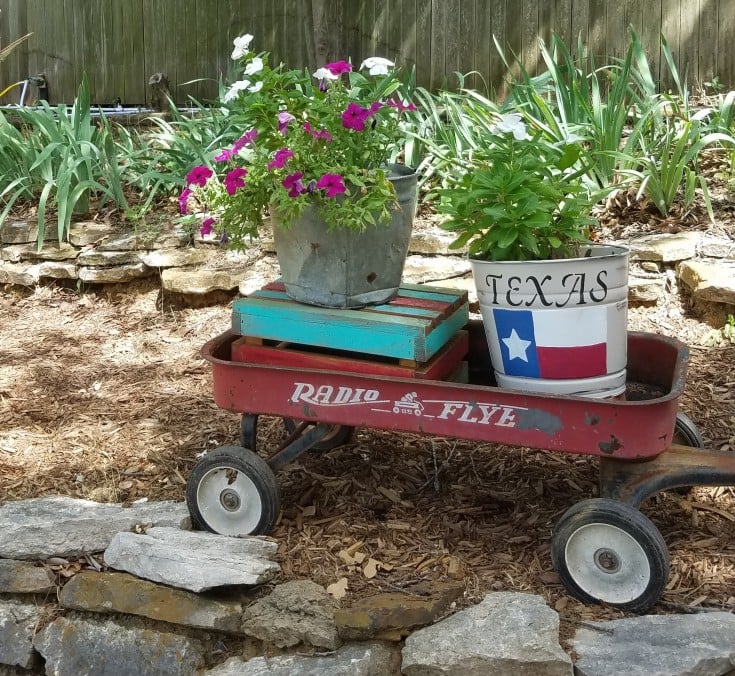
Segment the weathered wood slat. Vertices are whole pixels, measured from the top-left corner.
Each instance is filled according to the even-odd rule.
[[[444,298],[443,309],[415,308],[390,303],[359,309],[336,309],[305,305],[292,301],[282,292],[273,289],[274,285],[233,303],[232,330],[242,335],[334,349],[358,351],[368,354],[425,362],[440,350],[468,320],[467,292],[452,290],[447,293],[435,290],[426,291],[403,287],[399,292],[400,297],[423,301]]]
[[[388,377],[442,380],[450,379],[468,352],[468,335],[466,331],[458,331],[453,338],[426,363],[420,363],[403,360],[390,360],[383,358],[364,359],[364,355],[353,352],[315,351],[307,346],[272,341],[268,344],[254,345],[245,336],[233,342],[231,349],[231,361],[270,365],[268,366],[338,371]]]

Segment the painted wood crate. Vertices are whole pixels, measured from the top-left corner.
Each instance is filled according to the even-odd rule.
[[[288,298],[282,284],[275,282],[245,298],[239,299],[233,303],[232,332],[252,339],[251,344],[266,340],[291,343],[386,357],[423,363],[427,362],[463,328],[469,317],[467,291],[422,285],[402,285],[396,297],[388,303],[356,309],[333,309],[301,304]]]

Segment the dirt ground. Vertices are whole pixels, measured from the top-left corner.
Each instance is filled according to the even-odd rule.
[[[183,500],[187,477],[201,452],[238,441],[238,418],[213,404],[210,367],[199,355],[203,343],[230,327],[229,301],[198,307],[181,307],[162,297],[156,281],[80,291],[55,285],[26,290],[6,288],[0,295],[0,502],[57,494],[108,502]],[[426,582],[454,579],[465,584],[464,604],[477,601],[490,590],[530,591],[542,595],[570,628],[584,620],[621,617],[622,612],[599,606],[585,606],[566,595],[550,563],[550,535],[557,520],[574,502],[597,494],[597,462],[588,457],[363,429],[343,448],[305,454],[278,473],[284,509],[276,531],[284,579],[308,577],[325,586],[346,578],[347,588],[343,602],[378,591],[414,590]],[[660,529],[670,549],[671,573],[666,593],[653,612],[735,607],[735,492],[728,488],[695,488],[689,494],[661,493],[645,503],[642,509]],[[714,328],[690,311],[673,289],[663,305],[630,309],[630,328],[677,336],[691,346],[691,363],[681,407],[697,424],[709,448],[735,451],[735,345],[706,346]],[[266,456],[282,438],[281,420],[262,418],[259,425],[258,450]],[[85,560],[58,567],[63,577],[89,565]]]

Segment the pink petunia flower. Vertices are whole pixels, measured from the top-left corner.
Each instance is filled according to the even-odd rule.
[[[370,109],[364,108],[353,102],[351,102],[342,114],[342,123],[344,128],[351,129],[357,131],[363,131],[365,128],[365,122],[370,117],[371,113]]]
[[[390,106],[397,109],[399,113],[410,111],[416,111],[417,109],[416,105],[410,102],[406,104],[402,101],[397,99],[389,99],[387,103]]]
[[[332,142],[332,136],[327,130],[323,128],[318,131],[313,128],[309,122],[304,122],[303,129],[309,133],[316,140],[320,140],[322,139],[328,142]]]
[[[338,76],[342,74],[351,72],[352,66],[350,63],[342,60],[328,64],[324,67],[329,70],[332,74]]]
[[[237,189],[245,185],[244,177],[248,174],[247,170],[241,167],[236,167],[236,168],[227,173],[223,181],[227,192],[230,195],[234,195]]]
[[[282,180],[283,187],[289,190],[288,196],[293,198],[296,197],[305,191],[302,180],[303,174],[302,172],[296,172],[291,174]]]
[[[249,144],[254,143],[258,135],[257,129],[252,129],[247,132],[239,139],[233,144],[231,152],[233,156],[239,153],[239,152],[244,146]]]
[[[284,147],[275,152],[274,158],[267,166],[268,171],[275,169],[282,169],[285,165],[288,159],[294,156],[293,152],[287,148]]]
[[[201,165],[193,168],[186,177],[187,184],[188,186],[193,185],[205,186],[208,179],[212,176],[214,172],[206,166]]]
[[[200,228],[200,232],[201,236],[205,237],[211,234],[213,230],[213,227],[217,219],[210,217],[203,221]]]
[[[282,111],[277,114],[278,124],[278,131],[285,135],[287,132],[289,123],[297,118],[293,115],[286,111]]]
[[[233,153],[230,149],[222,149],[220,153],[213,158],[217,162],[225,162],[229,161],[232,157]]]
[[[180,214],[188,214],[188,201],[192,194],[192,190],[187,187],[181,193],[178,198],[180,210]]]
[[[374,115],[379,109],[383,107],[383,103],[379,101],[375,101],[377,102],[372,103],[369,110],[370,116]]]
[[[318,181],[316,185],[316,189],[322,189],[326,191],[326,197],[330,198],[346,191],[343,177],[338,174],[328,174],[323,175]]]

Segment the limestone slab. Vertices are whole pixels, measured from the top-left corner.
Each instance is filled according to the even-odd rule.
[[[32,220],[9,220],[2,224],[0,231],[0,241],[4,244],[11,244],[37,242],[38,238],[38,219]],[[50,228],[46,227],[44,231],[44,241],[51,241],[58,240],[58,231],[56,227]]]
[[[68,557],[103,551],[117,532],[132,530],[136,525],[159,525],[180,527],[189,523],[189,515],[185,503],[165,501],[153,503],[138,503],[126,508],[119,504],[106,504],[66,497],[58,496],[8,502],[0,507],[0,557],[25,560],[45,560],[54,556]]]
[[[20,594],[31,593],[47,593],[55,590],[56,586],[54,576],[49,569],[31,562],[9,559],[0,559],[0,593]]]
[[[211,255],[209,251],[205,249],[183,248],[185,249],[161,249],[149,252],[142,255],[142,261],[148,266],[152,268],[165,268],[191,266],[199,265],[206,262],[210,259]]]
[[[113,267],[80,267],[79,272],[79,279],[86,282],[93,283],[120,283],[127,282],[142,278],[150,275],[154,272],[142,263],[134,264],[121,265]]]
[[[246,268],[226,270],[193,270],[185,268],[167,268],[161,271],[161,278],[163,289],[170,292],[185,294],[206,294],[218,290],[231,291],[237,289],[239,285],[247,276],[248,272]]]
[[[228,585],[257,585],[272,579],[280,570],[280,566],[273,559],[277,551],[277,544],[272,540],[256,537],[231,538],[206,532],[185,531],[174,528],[151,528],[145,533],[120,532],[111,541],[104,554],[105,563],[112,568],[128,572],[145,579],[196,592]]]
[[[647,235],[633,239],[630,243],[630,261],[645,260],[651,261],[674,262],[684,260],[695,257],[701,236],[700,232],[683,232],[672,234],[659,234]]]
[[[30,669],[38,662],[38,657],[32,643],[35,629],[42,615],[42,609],[35,604],[11,600],[0,599],[0,664],[21,667],[25,669]]]
[[[239,602],[215,599],[136,578],[125,573],[84,571],[72,577],[61,590],[59,597],[60,606],[67,608],[100,613],[116,612],[142,616],[178,625],[214,630],[230,633],[240,633],[242,606]]]
[[[677,269],[679,280],[688,287],[695,300],[725,303],[735,305],[735,261],[711,260],[698,260],[681,262]]]

